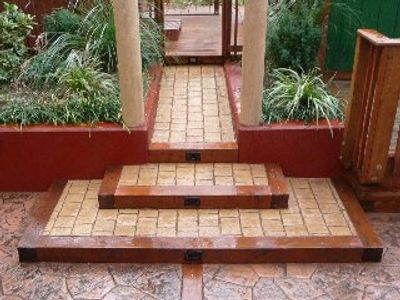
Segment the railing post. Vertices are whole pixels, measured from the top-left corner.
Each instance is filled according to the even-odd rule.
[[[142,66],[140,40],[139,25],[139,15],[138,0],[113,0],[114,11],[116,31],[117,51],[118,59],[118,69],[123,119],[125,124],[129,127],[141,126],[144,122],[143,84],[142,77]]]
[[[359,30],[352,86],[352,99],[348,107],[342,155],[342,160],[345,166],[354,170],[361,184],[370,184],[382,182],[386,174],[389,150],[400,94],[400,40],[390,39],[373,30]]]
[[[264,74],[265,43],[266,35],[268,12],[268,1],[260,0],[247,0],[245,4],[244,33],[244,40],[242,60],[242,81],[240,101],[241,107],[240,118],[240,122],[244,125],[250,126],[259,125],[261,120]]]

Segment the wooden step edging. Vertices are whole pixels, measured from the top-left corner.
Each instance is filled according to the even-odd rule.
[[[325,236],[303,237],[261,237],[257,238],[245,237],[188,238],[129,237],[119,236],[95,236],[91,237],[63,236],[48,236],[42,234],[47,223],[64,189],[66,182],[57,182],[53,184],[46,196],[41,198],[36,204],[31,223],[18,245],[20,262],[50,261],[54,262],[95,263],[199,263],[307,263],[338,263],[372,261],[380,261],[384,248],[351,190],[343,181],[337,180],[335,184],[359,236],[339,236],[331,237]]]
[[[181,162],[218,163],[238,162],[238,145],[234,142],[221,142],[219,143],[151,143],[149,146],[149,162],[162,162],[164,163],[171,162],[177,163]]]
[[[112,167],[107,170],[99,193],[99,209],[146,208],[171,209],[182,209],[186,208],[203,209],[226,209],[231,208],[254,209],[280,209],[288,207],[288,198],[289,198],[286,180],[280,167],[269,163],[266,167],[266,173],[268,177],[268,185],[240,186],[118,186],[119,179],[122,171],[122,167]]]

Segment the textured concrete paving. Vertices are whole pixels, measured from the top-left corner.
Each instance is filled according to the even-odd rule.
[[[0,299],[136,299],[180,299],[181,287],[181,269],[178,265],[96,264],[67,264],[49,263],[19,264],[17,258],[16,246],[29,221],[29,211],[39,194],[3,193],[0,197]],[[352,299],[369,299],[396,300],[400,298],[400,214],[371,214],[370,218],[376,227],[386,246],[384,258],[381,264],[285,264],[241,265],[209,265],[205,266],[204,281],[205,285],[204,294],[206,299],[275,299],[316,299],[320,300],[335,299],[341,300]]]

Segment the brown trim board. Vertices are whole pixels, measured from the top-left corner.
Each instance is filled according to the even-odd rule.
[[[333,183],[344,205],[362,243],[364,247],[363,261],[373,261],[377,262],[381,260],[383,253],[383,245],[379,237],[375,231],[363,209],[360,205],[353,191],[350,186],[346,183],[344,179],[334,178]]]
[[[234,142],[223,142],[219,143],[151,143],[149,146],[149,162],[177,162],[175,163],[183,162],[191,162],[187,157],[192,153],[199,155],[199,159],[195,162],[210,163],[237,162],[238,160],[238,145]]]
[[[183,264],[182,267],[182,276],[183,280],[182,285],[182,293],[181,300],[203,300],[203,265],[199,264]]]
[[[146,263],[280,263],[286,262],[295,263],[327,262],[334,263],[373,261],[378,261],[382,252],[381,245],[376,239],[370,226],[363,223],[365,217],[360,206],[346,188],[339,192],[346,195],[345,204],[346,208],[355,208],[356,217],[351,210],[349,213],[359,234],[366,233],[367,237],[350,236],[322,237],[297,237],[265,238],[237,237],[202,238],[173,238],[97,236],[93,237],[49,236],[43,236],[42,233],[65,186],[66,182],[57,182],[52,185],[47,196],[42,198],[37,204],[33,216],[33,220],[18,246],[20,261],[28,262],[39,261],[97,263],[125,263],[129,262]]]

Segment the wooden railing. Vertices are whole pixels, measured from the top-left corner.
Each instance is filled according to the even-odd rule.
[[[352,83],[352,99],[348,106],[342,154],[342,161],[346,167],[354,172],[360,184],[374,184],[381,183],[384,179],[388,170],[389,149],[396,116],[397,109],[400,97],[400,39],[391,39],[373,30],[359,30],[356,51]],[[397,169],[400,170],[400,138],[397,145],[396,161]]]

